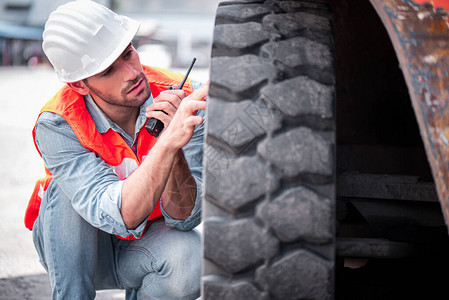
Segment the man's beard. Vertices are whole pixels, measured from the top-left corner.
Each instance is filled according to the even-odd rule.
[[[126,87],[122,89],[121,94],[120,92],[121,97],[119,98],[113,95],[108,94],[90,86],[87,81],[85,83],[90,90],[92,91],[105,102],[112,105],[132,108],[139,107],[144,104],[149,97],[151,92],[148,81],[144,73],[142,71],[135,80],[129,81]],[[144,86],[145,85],[141,91],[131,99],[128,93],[142,78]]]

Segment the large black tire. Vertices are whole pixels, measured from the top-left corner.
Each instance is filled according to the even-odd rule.
[[[207,300],[230,299],[332,299],[334,292],[335,231],[335,84],[331,28],[331,14],[327,3],[307,1],[241,1],[221,2],[218,8],[212,50],[210,85],[207,111],[208,117],[205,156],[204,247],[202,298]]]

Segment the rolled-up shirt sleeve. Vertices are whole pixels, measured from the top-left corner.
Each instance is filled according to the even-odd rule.
[[[44,197],[65,197],[70,200],[74,209],[90,224],[108,233],[126,237],[132,235],[137,238],[141,238],[146,224],[145,220],[136,228],[130,231],[126,228],[121,215],[121,192],[123,183],[114,172],[112,168],[98,155],[82,146],[72,129],[62,117],[56,114],[45,112],[40,117],[36,126],[36,144],[42,156],[45,166],[53,175],[52,184],[56,186],[50,190],[52,194]]]

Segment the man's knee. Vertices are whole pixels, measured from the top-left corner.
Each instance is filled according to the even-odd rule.
[[[147,295],[157,298],[158,296],[162,299],[196,299],[200,294],[201,260],[201,235],[196,231],[185,232],[172,228],[170,233],[174,242],[161,247],[164,249],[162,258],[151,261],[155,273],[148,273],[142,282],[141,293]]]
[[[172,282],[174,286],[173,288],[178,290],[179,293],[186,293],[187,295],[192,293],[199,292],[201,272],[201,240],[199,234],[189,231],[190,235],[184,243],[180,243],[178,251],[173,251],[170,263],[173,268]],[[182,233],[186,235],[186,232]]]
[[[195,231],[191,231],[187,232],[179,232],[182,237],[180,240],[178,251],[173,251],[171,265],[172,263],[174,271],[172,277],[172,287],[169,293],[173,293],[173,297],[176,297],[186,299],[192,299],[199,297],[200,291],[201,263],[201,238],[199,233]]]

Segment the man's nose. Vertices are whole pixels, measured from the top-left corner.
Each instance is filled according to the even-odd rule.
[[[133,65],[127,62],[122,62],[122,68],[124,69],[125,73],[125,81],[130,81],[135,80],[139,73],[138,70],[135,69]]]

